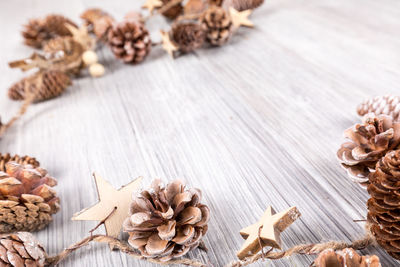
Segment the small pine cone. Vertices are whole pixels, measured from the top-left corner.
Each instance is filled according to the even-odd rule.
[[[52,221],[52,214],[56,213],[59,209],[59,199],[56,195],[56,192],[51,188],[57,184],[56,180],[48,175],[46,170],[39,168],[35,168],[30,165],[22,165],[15,162],[8,162],[5,167],[7,172],[0,172],[0,233],[6,233],[16,231],[34,231],[42,229]]]
[[[9,153],[3,154],[0,153],[0,171],[2,172],[6,172],[6,165],[7,163],[12,161],[22,165],[30,165],[36,168],[40,166],[40,164],[35,158],[28,156],[23,156],[15,155],[11,156]]]
[[[223,5],[224,8],[227,8],[232,7],[237,10],[240,11],[242,11],[250,9],[254,9],[260,6],[264,3],[264,0],[224,0]]]
[[[149,33],[147,29],[140,23],[134,22],[130,20],[126,20],[122,22],[113,25],[108,34],[108,42],[115,57],[121,59],[126,63],[131,63],[136,64],[142,62],[149,53],[151,49],[151,42]]]
[[[348,248],[340,251],[336,251],[336,252],[332,249],[327,249],[320,253],[316,259],[311,266],[318,267],[381,267],[380,260],[376,255],[368,256],[370,255],[364,256],[360,256],[354,249]]]
[[[178,3],[162,13],[162,15],[171,20],[177,19],[176,18],[180,15],[181,15],[183,11],[183,7],[181,3]],[[163,6],[167,4],[173,0],[160,0],[163,2]]]
[[[207,2],[206,0],[188,0],[184,7],[184,14],[187,15],[194,15],[203,13],[207,8],[208,7]]]
[[[111,28],[113,24],[115,21],[113,17],[106,12],[100,9],[96,8],[90,8],[92,9],[88,9],[83,13],[82,13],[80,17],[85,21],[85,23],[89,28],[89,30],[93,32],[99,40],[105,41],[107,40],[108,32]]]
[[[378,162],[375,173],[371,174],[370,179],[370,184],[368,187],[368,192],[371,197],[367,202],[368,208],[368,223],[371,231],[379,245],[383,248],[393,257],[400,260],[400,150],[396,150],[388,153]]]
[[[37,102],[47,100],[58,96],[62,94],[65,90],[71,83],[69,76],[62,72],[58,71],[46,71],[44,72],[38,72],[26,78],[24,78],[10,87],[8,93],[9,98],[13,100],[24,100],[28,90],[35,95],[34,101]],[[36,87],[40,84],[39,88]],[[40,82],[39,79],[43,79]],[[28,85],[28,89],[26,88]]]
[[[232,21],[230,16],[228,12],[224,9],[220,7],[214,6],[210,6],[212,7],[208,8],[201,18],[201,21],[204,26],[206,30],[206,39],[209,43],[213,45],[218,46],[225,44],[229,39],[232,33],[233,27]]]
[[[371,98],[361,103],[357,108],[357,112],[361,117],[368,113],[374,113],[375,115],[379,115],[383,114],[387,115],[392,116],[395,121],[400,120],[400,96],[376,96],[378,97]]]
[[[400,144],[400,122],[394,122],[392,118],[386,115],[374,116],[372,113],[363,118],[363,124],[358,124],[346,130],[344,134],[348,141],[342,144],[337,153],[337,156],[342,165],[347,171],[350,178],[363,185],[368,185],[368,175],[374,171],[377,161],[389,151],[395,149]]]
[[[44,249],[38,241],[31,233],[27,232],[19,232],[15,233],[9,234],[4,234],[0,235],[0,266],[11,267],[42,267],[46,266],[46,259],[47,255]]]
[[[28,24],[24,26],[24,30],[22,32],[24,39],[25,44],[37,48],[41,48],[45,42],[55,37],[60,36],[72,36],[65,24],[68,23],[76,27],[76,24],[71,21],[63,16],[59,15],[48,15],[47,17],[39,19],[31,19]]]
[[[190,52],[201,47],[205,40],[205,31],[202,25],[197,24],[199,23],[188,22],[182,23],[184,22],[179,22],[174,24],[171,31],[171,35],[173,40],[178,46],[180,51],[185,53]]]
[[[151,190],[143,191],[139,195],[134,196],[130,211],[130,216],[124,221],[124,231],[129,233],[129,244],[140,251],[143,257],[150,258],[156,258],[162,261],[168,261],[182,256],[199,245],[201,239],[207,232],[209,216],[209,208],[205,205],[200,203],[201,199],[201,192],[197,189],[186,189],[183,183],[177,180],[169,184],[165,187],[161,186],[159,180],[154,180]]]

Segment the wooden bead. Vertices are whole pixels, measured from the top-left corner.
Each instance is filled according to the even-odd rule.
[[[90,75],[93,77],[100,77],[104,75],[105,71],[105,70],[104,66],[98,63],[96,63],[91,65],[90,64],[89,71]]]
[[[89,66],[95,63],[97,63],[98,59],[98,58],[97,54],[93,51],[92,50],[88,50],[84,52],[82,56],[82,59],[85,65]]]

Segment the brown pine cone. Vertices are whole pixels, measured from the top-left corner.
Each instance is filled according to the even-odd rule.
[[[232,7],[237,10],[240,11],[242,11],[250,9],[254,9],[260,6],[264,3],[264,0],[224,0],[223,5],[224,8],[227,8]]]
[[[59,209],[59,199],[56,195],[56,192],[51,188],[57,184],[56,180],[48,175],[46,170],[39,168],[35,168],[29,165],[22,165],[15,162],[8,162],[6,165],[6,172],[0,172],[0,233],[6,233],[16,231],[34,231],[42,229],[52,221],[52,214],[56,213]]]
[[[400,144],[400,122],[394,122],[391,117],[384,115],[375,116],[371,115],[368,115],[363,118],[363,124],[358,124],[346,130],[344,134],[348,141],[342,144],[337,153],[337,156],[342,165],[347,171],[350,178],[363,185],[368,185],[368,176],[375,168],[377,161],[389,151],[395,149]]]
[[[180,15],[181,15],[183,11],[183,7],[181,3],[179,3],[175,5],[163,12],[162,15],[171,20],[177,19],[176,18]],[[159,7],[161,8],[173,0],[160,0],[163,2],[163,6]]]
[[[207,206],[200,203],[201,199],[201,192],[197,189],[186,189],[183,183],[177,180],[169,184],[165,187],[162,187],[159,180],[154,180],[151,190],[143,191],[138,195],[134,196],[130,211],[130,216],[124,221],[124,231],[129,233],[129,244],[140,251],[143,257],[150,258],[156,258],[160,260],[165,261],[180,257],[198,246],[202,238],[207,232],[209,216],[209,210]]]
[[[367,202],[368,208],[368,222],[372,233],[375,237],[379,245],[383,248],[393,257],[400,260],[400,150],[396,150],[388,153],[378,162],[375,173],[371,174],[370,179],[370,184],[368,187],[368,191],[371,197]]]
[[[4,234],[0,235],[0,266],[9,267],[42,267],[46,265],[46,254],[45,250],[38,241],[31,233],[25,232],[18,232],[16,233],[8,234]]]
[[[354,249],[348,248],[349,249],[344,249],[340,251],[335,251],[331,249],[327,249],[320,253],[316,259],[311,266],[320,267],[381,267],[379,258],[375,255],[369,256],[370,255],[364,256],[360,256]]]
[[[68,75],[62,72],[58,71],[45,71],[43,72],[39,71],[28,77],[24,78],[10,87],[8,93],[9,98],[13,100],[24,100],[26,96],[28,90],[35,95],[34,101],[37,102],[47,100],[58,96],[64,92],[67,87],[71,84],[71,80]],[[28,85],[28,89],[26,88]]]
[[[100,9],[96,8],[91,8],[82,13],[80,17],[85,21],[85,23],[89,28],[89,30],[93,32],[99,40],[106,41],[107,39],[108,32],[111,28],[113,24],[115,21],[113,17],[106,12]]]
[[[207,8],[208,7],[207,2],[206,0],[190,0],[188,1],[187,1],[184,7],[184,14],[187,15],[194,15],[203,13]]]
[[[36,168],[40,166],[40,164],[35,158],[28,156],[23,156],[15,155],[11,156],[9,153],[3,154],[0,153],[0,171],[5,172],[6,172],[6,167],[5,169],[6,163],[13,161],[23,165],[28,165],[28,164]]]
[[[126,20],[120,23],[116,24],[115,23],[108,33],[108,42],[116,58],[122,59],[126,63],[131,63],[136,64],[142,62],[149,53],[151,49],[151,42],[149,33],[145,27],[140,23],[134,22],[131,20]]]
[[[24,39],[25,44],[37,48],[41,48],[44,43],[49,40],[55,37],[60,36],[71,36],[71,33],[65,25],[67,23],[71,24],[75,27],[77,25],[65,17],[60,15],[48,15],[47,17],[39,19],[31,19],[28,24],[24,26],[24,30],[22,32]]]
[[[387,115],[392,116],[395,121],[398,121],[400,118],[400,96],[376,96],[378,97],[371,98],[361,103],[357,108],[357,113],[362,116],[369,113],[374,113],[375,115],[379,115],[383,114]]]
[[[201,47],[205,40],[205,32],[203,27],[197,23],[189,22],[177,22],[172,26],[171,33],[172,39],[178,46],[180,51],[185,53],[190,52]]]
[[[218,46],[225,44],[229,39],[232,33],[233,27],[232,21],[230,16],[228,12],[224,9],[216,6],[212,6],[206,10],[206,11],[200,19],[206,30],[206,39],[209,43],[213,45]]]

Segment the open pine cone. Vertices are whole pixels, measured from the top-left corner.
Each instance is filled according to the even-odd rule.
[[[89,28],[89,30],[93,32],[99,40],[106,41],[107,39],[108,32],[112,26],[115,21],[113,17],[106,12],[100,9],[96,8],[91,8],[82,13],[80,17],[85,21],[85,23]]]
[[[317,258],[314,262],[312,266],[319,267],[381,267],[380,261],[378,257],[374,255],[370,256],[369,255],[365,256],[361,256],[353,249],[344,249],[340,251],[336,251],[336,252],[331,249],[327,249],[321,252]]]
[[[35,158],[28,156],[23,156],[15,155],[11,156],[9,153],[3,154],[0,153],[0,171],[2,172],[6,172],[6,165],[7,163],[12,161],[22,165],[28,165],[28,164],[36,168],[40,166],[40,164]]]
[[[163,261],[167,261],[171,259],[180,257],[198,246],[202,238],[207,232],[209,216],[209,210],[207,206],[200,203],[201,199],[201,192],[197,189],[185,189],[184,185],[181,181],[177,180],[169,184],[165,187],[162,187],[159,180],[154,180],[151,190],[141,192],[139,195],[135,196],[131,205],[130,216],[124,221],[124,231],[129,233],[129,244],[140,251],[142,255],[147,258],[157,258]]]
[[[200,24],[192,22],[177,22],[172,26],[171,33],[172,39],[178,46],[180,51],[185,53],[190,52],[201,47],[205,40],[205,33],[204,28]]]
[[[59,15],[48,15],[47,17],[39,19],[31,19],[28,24],[24,26],[24,30],[22,32],[24,39],[25,44],[37,48],[41,48],[44,43],[49,40],[55,37],[60,36],[72,36],[65,24],[68,23],[76,27],[76,24],[71,21],[63,16]]]
[[[36,238],[30,233],[26,232],[19,232],[15,233],[9,234],[4,234],[0,235],[0,266],[9,267],[42,267],[46,265],[46,253],[44,248],[40,244]]]
[[[136,64],[142,62],[149,53],[151,49],[151,42],[149,33],[142,23],[135,22],[132,20],[126,20],[122,22],[115,25],[109,30],[108,35],[108,43],[116,58],[122,59],[126,63],[131,63]]]
[[[260,6],[264,3],[264,0],[224,0],[223,3],[223,7],[226,8],[232,7],[237,10],[240,11],[248,10],[249,9],[254,9]]]
[[[62,94],[65,90],[71,83],[70,77],[66,74],[62,72],[58,71],[46,71],[42,72],[40,71],[35,73],[28,77],[24,78],[10,87],[8,93],[9,98],[13,100],[23,100],[27,97],[27,92],[35,94],[34,101],[37,102],[47,100],[58,96]]]
[[[0,233],[6,233],[16,231],[34,231],[42,229],[52,221],[52,214],[56,213],[59,209],[59,199],[56,195],[56,192],[51,188],[57,184],[56,180],[48,175],[46,170],[39,168],[35,168],[29,165],[22,165],[15,162],[8,162],[6,165],[6,172],[0,172]]]
[[[368,191],[371,196],[367,203],[368,205],[368,222],[372,233],[375,237],[379,245],[385,249],[391,256],[397,259],[400,259],[400,150],[388,152],[378,163],[375,172],[370,177],[370,184],[368,187]]]
[[[384,114],[393,117],[394,121],[400,120],[400,96],[376,96],[378,97],[371,98],[361,103],[357,108],[357,112],[360,116],[364,116],[366,114],[370,113],[374,113],[375,115],[379,115]]]
[[[233,26],[231,18],[228,12],[224,9],[220,7],[216,6],[211,6],[204,12],[200,20],[206,30],[206,40],[211,44],[215,46],[220,46],[224,44],[228,41],[232,34]]]
[[[354,181],[365,185],[368,184],[368,176],[375,168],[377,161],[389,151],[394,149],[400,144],[400,122],[394,122],[391,117],[384,115],[374,116],[370,114],[364,117],[362,124],[358,124],[346,130],[344,134],[348,141],[342,144],[337,153],[337,157],[347,171],[348,174]]]

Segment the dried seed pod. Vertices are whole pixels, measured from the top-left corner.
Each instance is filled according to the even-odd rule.
[[[378,96],[367,100],[361,103],[357,108],[357,112],[360,116],[364,116],[365,114],[372,113],[376,115],[380,115],[382,114],[390,116],[396,121],[400,120],[400,96],[387,96]]]
[[[174,42],[178,45],[180,51],[185,53],[190,52],[201,47],[205,40],[205,31],[202,25],[192,22],[183,22],[181,21],[176,23],[172,26],[171,33],[172,38]]]
[[[223,45],[229,40],[232,33],[233,27],[232,21],[230,16],[228,12],[224,9],[220,7],[215,6],[211,6],[211,7],[207,9],[203,15],[200,20],[206,30],[206,40],[211,44],[217,46]]]
[[[59,209],[59,203],[60,201],[52,187],[56,185],[57,181],[48,175],[46,170],[39,168],[35,168],[30,165],[22,165],[15,162],[8,162],[5,166],[7,172],[0,172],[0,233],[7,233],[17,231],[34,231],[42,229],[52,221],[52,214],[56,213]]]
[[[348,141],[342,144],[337,153],[337,156],[342,165],[347,171],[350,178],[363,185],[368,185],[368,176],[375,168],[377,161],[389,151],[395,149],[400,143],[400,122],[394,122],[392,118],[386,115],[375,116],[370,114],[363,118],[363,124],[358,124],[346,130],[344,134]]]
[[[54,14],[40,19],[31,19],[28,24],[24,26],[24,30],[22,32],[24,39],[25,44],[37,48],[41,48],[44,44],[44,43],[53,38],[59,36],[71,36],[71,33],[65,25],[67,23],[76,26],[72,21],[63,16]]]
[[[348,248],[340,251],[335,251],[331,249],[327,249],[320,253],[317,258],[312,265],[316,267],[381,267],[380,261],[378,257],[374,255],[370,256],[369,255],[365,256],[360,256],[354,249]]]
[[[36,159],[36,158],[28,156],[22,156],[22,157],[18,155],[17,154],[12,156],[8,153],[4,154],[0,153],[0,171],[5,172],[6,172],[6,168],[5,167],[8,162],[16,162],[19,164],[24,165],[28,165],[28,164],[36,168],[40,166],[40,164]]]
[[[183,183],[177,180],[169,184],[165,187],[161,186],[159,180],[154,180],[151,190],[142,191],[139,195],[134,196],[130,211],[130,216],[124,221],[124,231],[129,233],[129,244],[140,251],[143,257],[150,258],[156,258],[162,261],[166,261],[183,256],[189,251],[197,247],[200,243],[201,239],[207,232],[209,216],[209,210],[207,206],[201,203],[201,192],[197,189],[186,189]]]
[[[122,59],[126,63],[131,63],[136,64],[142,62],[149,53],[151,49],[151,42],[149,33],[145,27],[140,23],[134,22],[130,20],[126,20],[122,22],[113,25],[108,34],[108,42],[110,47],[116,58]]]
[[[111,28],[115,21],[113,17],[106,12],[100,9],[96,8],[91,8],[82,13],[80,17],[84,20],[86,24],[89,28],[96,36],[99,40],[105,41],[107,40],[108,32]]]
[[[254,9],[260,6],[264,3],[264,0],[224,0],[223,3],[223,7],[226,8],[232,7],[237,10],[240,11],[248,10],[249,9]]]
[[[39,71],[28,77],[23,79],[15,84],[9,88],[8,95],[10,99],[15,100],[24,100],[28,94],[34,94],[34,101],[37,102],[47,100],[58,96],[64,92],[67,87],[71,84],[71,80],[68,75],[62,72],[58,71]]]

